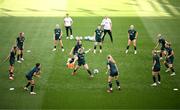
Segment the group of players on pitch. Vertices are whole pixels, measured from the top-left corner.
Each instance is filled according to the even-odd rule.
[[[172,76],[176,75],[175,72],[173,65],[174,59],[174,52],[172,48],[171,49],[171,44],[166,40],[165,39],[161,34],[158,34],[157,37],[158,37],[158,41],[156,46],[154,50],[152,51],[153,57],[152,75],[153,77],[153,84],[150,86],[158,86],[156,85],[162,83],[160,82],[161,80],[160,74],[161,66],[161,60],[165,59],[164,60],[164,62],[163,62],[165,66],[168,69],[164,72],[171,72],[169,71],[173,72],[169,75]],[[160,47],[161,50],[159,51],[156,49],[160,46],[158,45],[161,45],[161,49]],[[157,76],[157,81],[156,79]],[[166,58],[163,58],[164,57]]]
[[[160,53],[160,57],[159,58],[158,51],[154,50],[153,53],[153,66],[152,71],[154,84],[153,82],[152,86],[156,86],[158,82],[159,85],[160,83],[160,59],[162,59],[164,55],[165,57],[166,55],[165,65],[168,69],[167,72],[171,70],[173,72],[170,76],[175,75],[175,73],[173,67],[174,53],[169,43],[163,39],[161,35],[157,35],[160,37],[158,43],[158,44],[155,48],[156,50],[159,44],[163,45],[162,46]],[[77,74],[77,70],[82,66],[86,69],[88,73],[90,78],[94,77],[85,60],[85,54],[91,51],[91,49],[85,51],[84,47],[82,46],[82,42],[80,39],[76,39],[76,44],[72,49],[70,53],[70,57],[67,62],[67,67],[73,69],[72,75],[76,75]],[[96,50],[97,46],[98,45],[100,49],[99,52],[102,53],[102,46],[106,33],[108,33],[111,39],[112,44],[113,43],[112,30],[112,24],[111,19],[106,16],[105,17],[102,21],[101,25],[98,25],[97,28],[94,33],[95,40],[93,53],[96,54]],[[9,79],[12,80],[14,79],[14,66],[16,59],[16,52],[17,54],[17,62],[22,63],[20,62],[24,61],[23,56],[23,47],[25,39],[24,34],[22,31],[17,38],[16,41],[16,46],[13,47],[11,51],[9,56],[8,56],[10,64],[9,71]],[[116,63],[116,62],[111,55],[107,55],[107,73],[109,73],[108,80],[108,85],[109,87],[107,91],[111,93],[113,91],[112,84],[113,78],[116,82],[119,91],[120,89],[120,83],[118,79],[119,73]],[[40,63],[36,63],[32,70],[30,71],[26,74],[26,78],[28,81],[27,85],[23,88],[28,91],[28,88],[31,84],[30,94],[37,94],[33,91],[35,83],[33,79],[33,76],[38,77],[40,77],[40,71],[41,65]],[[134,50],[134,54],[137,54],[136,47],[136,40],[138,36],[138,32],[135,30],[134,25],[130,25],[130,27],[128,31],[128,44],[125,52],[127,55],[129,47],[133,42]],[[54,47],[52,51],[56,51],[56,47],[58,42],[60,42],[60,46],[62,49],[62,53],[64,50],[62,39],[62,31],[59,25],[60,24],[56,24],[56,28],[54,30]],[[71,17],[67,14],[66,13],[66,17],[64,19],[64,24],[66,31],[66,39],[70,39],[69,38],[73,39],[72,30],[72,26],[73,22]],[[156,84],[156,76],[158,76],[158,80]],[[70,31],[70,38],[69,35],[69,29]],[[77,65],[75,65],[76,63],[77,61]]]
[[[16,55],[17,57],[17,61],[18,63],[22,63],[23,60],[24,62],[23,55],[24,43],[25,39],[24,34],[23,32],[20,32],[19,35],[16,40],[16,46],[13,46],[13,47],[10,52],[9,56],[5,59],[5,62],[8,58],[9,60],[10,65],[9,68],[9,78],[10,80],[14,80],[14,66],[16,59]],[[37,94],[33,91],[34,89],[35,83],[33,79],[33,76],[38,77],[40,77],[40,71],[41,65],[40,63],[36,63],[32,70],[31,70],[25,75],[27,80],[28,80],[28,82],[26,86],[23,88],[26,90],[28,90],[28,88],[31,84],[30,94]]]

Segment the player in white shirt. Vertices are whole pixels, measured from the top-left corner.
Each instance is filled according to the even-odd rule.
[[[69,36],[69,29],[70,31],[70,38],[73,39],[72,31],[72,27],[73,21],[71,17],[70,17],[68,13],[67,13],[65,18],[64,19],[64,25],[66,29],[66,33],[67,37],[66,37],[68,40]]]
[[[106,33],[108,33],[111,39],[112,44],[113,43],[112,30],[112,24],[111,19],[106,16],[105,15],[104,19],[103,19],[101,24],[104,30],[104,35],[102,39],[103,42],[104,40],[104,36],[105,38]]]

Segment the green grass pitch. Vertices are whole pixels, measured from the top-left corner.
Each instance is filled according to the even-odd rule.
[[[84,109],[168,109],[180,109],[180,91],[173,91],[173,88],[180,88],[180,77],[179,73],[180,69],[180,62],[179,37],[180,33],[179,29],[180,25],[180,0],[112,0],[108,1],[102,0],[93,0],[89,1],[83,0],[48,0],[43,3],[43,0],[29,0],[25,2],[22,0],[15,1],[9,0],[0,0],[0,59],[1,61],[6,58],[19,32],[23,31],[26,37],[24,58],[25,60],[22,64],[16,63],[15,66],[15,80],[13,81],[8,80],[8,62],[0,66],[0,109]],[[91,70],[97,68],[100,72],[95,76],[93,80],[89,80],[87,73],[84,69],[79,69],[77,76],[71,76],[72,70],[67,69],[65,64],[71,49],[75,44],[75,40],[65,40],[65,31],[63,25],[63,16],[68,12],[72,17],[74,22],[73,27],[74,36],[80,35],[81,36],[92,35],[97,25],[101,22],[104,15],[110,16],[113,24],[113,33],[114,43],[110,44],[110,39],[108,35],[105,37],[105,41],[103,45],[103,54],[94,54],[91,52],[86,55],[86,60]],[[151,87],[152,79],[151,75],[152,57],[151,52],[155,45],[157,33],[161,33],[166,36],[165,38],[172,43],[175,54],[175,62],[174,64],[177,76],[170,77],[168,73],[165,73],[165,68],[162,64],[161,75],[162,79],[160,87]],[[106,62],[106,55],[111,54],[117,62],[118,67],[120,71],[120,80],[122,91],[115,90],[115,83],[113,83],[114,91],[111,95],[106,92],[107,87]],[[42,65],[42,73],[40,79],[35,78],[36,83],[35,90],[38,94],[34,96],[23,90],[23,87],[26,83],[25,74],[33,67],[36,62],[40,62]],[[138,55],[133,55],[133,47],[130,47],[130,53],[125,55],[125,51],[127,43],[127,29],[130,24],[134,24],[139,34],[137,45]],[[61,52],[59,45],[58,47],[58,51],[52,53],[53,45],[53,29],[58,22],[64,31],[63,40],[65,52]],[[83,45],[86,49],[93,48],[93,42],[83,41]],[[15,91],[9,91],[10,87],[14,87]],[[31,53],[27,53],[26,50],[31,50]]]

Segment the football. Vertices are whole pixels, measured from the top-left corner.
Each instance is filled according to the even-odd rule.
[[[94,69],[93,72],[95,74],[99,73],[99,70],[98,69]]]

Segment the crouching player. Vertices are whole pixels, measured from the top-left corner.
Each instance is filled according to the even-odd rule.
[[[166,42],[165,47],[167,52],[166,59],[165,64],[164,62],[165,65],[168,69],[165,71],[168,72],[171,70],[172,72],[173,73],[169,75],[173,76],[176,75],[175,72],[173,65],[174,59],[174,52],[172,48],[171,49],[171,44],[167,43]]]
[[[17,48],[15,45],[11,50],[11,51],[9,55],[5,61],[9,59],[10,66],[9,67],[9,79],[12,80],[14,79],[14,68],[15,60],[16,56]]]
[[[94,49],[94,53],[96,53],[96,48],[98,44],[100,48],[100,53],[102,53],[102,38],[104,34],[102,30],[101,31],[101,27],[99,24],[98,26],[94,33],[95,39]]]
[[[80,48],[79,48],[77,56],[74,61],[74,64],[77,60],[78,61],[78,65],[76,65],[76,66],[72,74],[72,75],[76,75],[77,70],[81,67],[79,66],[82,66],[83,64],[83,66],[87,71],[91,79],[92,78],[94,77],[92,73],[89,69],[88,65],[85,61],[85,54],[89,52],[91,50],[89,49],[88,51],[84,51],[84,48],[82,47]]]
[[[111,55],[108,55],[107,60],[107,66],[108,70],[107,73],[109,73],[108,80],[109,89],[106,91],[110,93],[113,91],[112,84],[112,80],[115,79],[117,87],[118,87],[118,90],[120,90],[120,83],[118,79],[119,73],[115,60],[113,59]]]
[[[134,29],[134,25],[130,25],[130,29],[128,31],[128,44],[125,52],[127,55],[129,47],[133,41],[134,48],[135,52],[134,50],[134,54],[137,54],[136,41],[138,36],[138,32]]]
[[[28,81],[27,85],[24,87],[24,90],[28,90],[28,88],[31,84],[30,94],[35,95],[36,93],[32,90],[34,90],[35,82],[33,79],[33,76],[38,77],[40,77],[40,72],[41,64],[40,63],[36,63],[35,67],[29,72],[26,74],[26,77]]]
[[[157,83],[160,84],[160,59],[158,55],[157,51],[154,50],[152,53],[153,55],[153,63],[152,70],[153,84],[150,86],[157,86]],[[156,81],[156,77],[158,77],[158,80],[156,84]]]
[[[24,34],[23,32],[20,32],[19,37],[18,36],[16,40],[18,53],[17,54],[17,62],[20,63],[22,62],[20,61],[24,61],[23,56],[23,48],[25,39]]]

